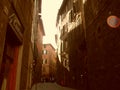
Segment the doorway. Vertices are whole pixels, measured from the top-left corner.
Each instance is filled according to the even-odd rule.
[[[15,37],[14,32],[13,32],[11,27],[8,25],[7,29],[5,42],[3,56],[1,68],[0,75],[0,89],[3,90],[15,90],[16,76],[17,68],[18,54],[18,44],[16,40],[17,40]]]

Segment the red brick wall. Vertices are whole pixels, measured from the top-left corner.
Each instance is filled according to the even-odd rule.
[[[47,59],[47,62],[46,67],[44,64],[43,66],[50,69],[48,70],[50,71],[45,72],[48,74],[49,72],[49,75],[52,74],[54,75],[55,74],[56,66],[56,55],[54,47],[50,44],[45,44],[46,46],[45,48],[43,44],[43,50],[47,50],[47,54],[43,55],[42,57],[43,59]]]

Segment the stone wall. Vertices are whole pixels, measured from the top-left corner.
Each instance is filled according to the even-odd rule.
[[[119,8],[120,1],[104,0],[87,0],[84,6],[85,8],[85,16],[86,30],[86,34],[87,52],[88,57],[87,62],[88,60],[88,66],[89,90],[112,90],[114,89],[119,90],[120,88],[118,84],[120,81],[120,75],[119,77],[120,71],[119,72],[120,67],[120,46],[119,40],[120,42],[120,35],[119,27],[117,28],[112,28],[108,26],[106,22],[108,17],[111,15],[115,15],[119,17],[120,15]]]
[[[4,47],[5,41],[6,31],[8,20],[8,15],[10,7],[9,1],[7,0],[6,1],[2,0],[1,0],[0,5],[0,67],[1,65],[2,59]],[[0,68],[1,70],[1,66]]]

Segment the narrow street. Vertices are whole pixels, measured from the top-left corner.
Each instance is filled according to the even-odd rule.
[[[64,87],[61,86],[56,83],[40,83],[38,84],[33,86],[31,90],[75,90],[75,89]]]
[[[0,90],[120,90],[120,0],[0,0]]]

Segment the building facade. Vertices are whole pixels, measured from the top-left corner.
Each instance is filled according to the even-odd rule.
[[[41,79],[41,75],[42,61],[42,50],[43,40],[43,36],[45,35],[43,23],[41,16],[42,18],[41,13],[41,7],[42,1],[40,0],[35,0],[34,3],[34,10],[33,14],[34,12],[33,16],[32,31],[32,35],[31,39],[33,52],[34,53],[33,56],[33,63],[32,67],[33,65],[32,78],[32,82],[33,80],[32,85],[36,83],[39,83]]]
[[[66,60],[66,55],[68,55],[69,71],[71,76],[70,77],[73,83],[71,85],[76,88],[80,90],[112,90],[114,89],[119,90],[120,88],[118,84],[120,82],[119,71],[119,60],[120,56],[119,49],[119,22],[118,18],[120,18],[119,15],[120,15],[119,10],[117,7],[119,7],[119,0],[118,2],[110,0],[111,1],[105,0],[72,0],[66,1],[68,0],[63,0],[63,3],[58,13],[57,22],[56,26],[57,26],[60,38],[61,39],[57,41],[58,43],[58,53],[59,59],[63,66],[67,68],[68,66],[65,66],[64,63],[67,59]],[[67,16],[70,10],[68,8],[68,3],[71,2],[72,18],[72,22],[68,22]],[[112,21],[107,22],[109,17],[112,17]],[[68,39],[68,45],[63,42],[67,41]],[[68,49],[68,51],[66,51],[66,50],[66,45]],[[67,73],[62,75],[67,76]],[[67,82],[67,79],[64,79],[65,82]],[[112,26],[110,25],[108,24],[112,24]],[[60,72],[64,72],[63,70]]]
[[[1,0],[0,5],[0,45],[0,89],[3,90],[30,90],[33,81],[32,80],[32,76],[34,55],[34,51],[31,36],[32,38],[32,28],[33,18],[34,6],[35,0],[13,0]],[[40,7],[37,9],[39,10],[42,8]],[[41,3],[41,0],[38,2]],[[41,24],[40,25],[41,27]]]
[[[43,48],[42,61],[43,61],[42,64],[42,76],[41,80],[46,81],[51,81],[55,79],[56,77],[56,55],[55,48],[50,44],[43,44]]]
[[[32,58],[32,55],[30,56],[31,51],[30,53],[31,47],[30,49],[31,44],[30,43],[31,31],[32,19],[33,5],[33,1],[31,0],[30,2],[26,1],[21,1],[11,0],[13,1],[8,0],[6,1],[2,0],[0,3],[0,13],[1,11],[0,18],[0,24],[1,22],[0,31],[1,36],[0,39],[1,46],[0,53],[1,53],[0,58],[0,86],[1,90],[19,90],[29,88],[29,84],[31,84],[27,82],[31,79],[28,78],[28,75],[32,72],[29,72],[30,68],[29,64],[28,63],[31,59],[29,58]],[[27,4],[27,5],[24,4],[28,3]]]
[[[64,70],[63,77],[64,84],[78,89],[78,88],[85,89],[87,84],[86,85],[86,80],[83,78],[85,78],[87,74],[86,63],[86,46],[85,37],[85,33],[83,29],[82,18],[82,10],[80,8],[81,1],[79,0],[72,0],[66,1],[68,0],[63,0],[63,2],[60,9],[58,13],[57,21],[56,25],[60,34],[59,36],[60,38],[58,46],[58,55],[61,62],[66,69]]]

